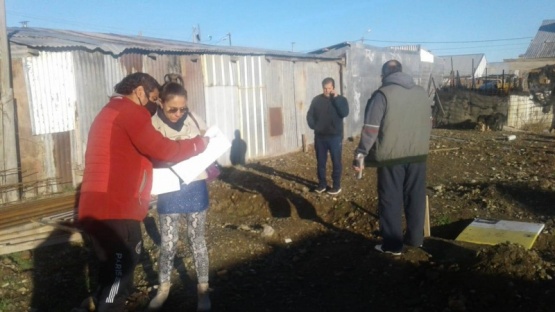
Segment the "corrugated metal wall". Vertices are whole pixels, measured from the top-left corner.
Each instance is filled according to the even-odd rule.
[[[197,56],[162,55],[150,56],[138,54],[127,54],[117,57],[96,52],[74,51],[72,52],[42,52],[37,56],[24,58],[14,62],[14,82],[17,86],[19,133],[20,147],[22,156],[21,167],[23,178],[23,197],[27,198],[57,192],[68,187],[77,186],[81,182],[84,165],[84,157],[91,123],[112,94],[115,85],[131,72],[142,71],[149,73],[162,83],[165,73],[179,73],[183,75],[189,94],[189,103],[193,109],[201,115],[205,115],[203,81],[200,61],[196,62]]]
[[[114,85],[122,79],[126,74],[125,69],[118,60],[112,56],[106,55],[96,52],[74,51],[74,62],[77,100],[75,113],[76,129],[74,133],[71,137],[72,161],[73,177],[75,185],[79,184],[82,179],[82,173],[84,169],[84,157],[88,140],[88,135],[92,122],[98,113],[108,101],[113,92]]]
[[[283,154],[298,150],[302,145],[301,138],[303,134],[312,135],[306,124],[306,113],[312,97],[321,93],[321,81],[329,75],[339,81],[339,65],[335,62],[320,62],[283,60],[260,56],[246,56],[204,55],[202,58],[206,105],[206,120],[209,125],[217,125],[231,141],[237,131],[247,145],[246,159],[252,159]],[[218,160],[225,165],[230,164],[228,152]],[[272,135],[270,129],[278,127],[283,131],[278,135]]]
[[[217,125],[231,141],[238,130],[247,145],[247,160],[283,154],[301,149],[302,135],[306,136],[308,144],[313,142],[313,133],[306,123],[306,114],[313,97],[322,92],[321,81],[327,76],[336,80],[336,89],[347,97],[350,103],[351,113],[345,120],[345,136],[358,135],[362,124],[361,115],[371,94],[381,83],[379,75],[382,63],[391,58],[399,59],[409,71],[418,73],[421,69],[417,54],[375,52],[367,49],[354,48],[347,51],[347,68],[336,61],[297,60],[264,56],[236,56],[216,54],[193,55],[158,54],[154,55],[127,54],[117,57],[96,52],[75,51],[55,57],[46,54],[44,58],[48,68],[61,62],[71,62],[71,65],[60,66],[63,79],[70,81],[61,88],[55,88],[56,94],[66,105],[63,119],[52,119],[54,123],[65,127],[61,134],[54,136],[50,133],[40,134],[37,147],[23,146],[22,152],[40,149],[43,153],[38,159],[25,161],[25,169],[36,173],[33,178],[67,180],[70,175],[75,186],[81,181],[88,134],[92,122],[99,111],[107,102],[115,84],[128,74],[137,71],[148,72],[162,83],[166,73],[180,73],[183,77],[189,96],[188,105],[211,125]],[[43,131],[53,131],[49,118],[54,118],[55,106],[49,106],[45,103],[38,112],[49,112],[36,116],[29,125],[47,124]],[[43,88],[41,80],[52,80],[47,71],[36,73],[26,83],[26,89]],[[230,164],[228,152],[218,160],[225,165]],[[25,64],[35,64],[38,60],[28,58]],[[35,111],[34,107],[21,112],[29,114]],[[72,99],[74,111],[69,114]],[[20,96],[19,100],[26,101],[25,96]],[[25,117],[19,120],[25,123]]]
[[[88,134],[92,122],[99,111],[107,102],[115,84],[128,74],[137,71],[147,72],[163,83],[164,74],[177,73],[182,74],[189,96],[188,105],[211,125],[217,125],[232,142],[237,130],[247,145],[247,160],[283,154],[301,149],[304,134],[308,143],[313,143],[313,133],[306,123],[306,114],[313,97],[322,92],[321,81],[326,77],[335,78],[337,90],[349,99],[351,113],[345,120],[345,137],[358,135],[362,125],[362,115],[368,98],[381,83],[379,75],[382,63],[394,57],[402,62],[405,70],[419,79],[422,70],[418,53],[373,51],[365,48],[354,47],[344,52],[347,56],[347,68],[336,61],[297,60],[264,56],[235,56],[218,54],[188,55],[162,54],[127,54],[117,57],[96,52],[77,51],[64,53],[42,52],[35,58],[29,57],[25,59],[26,74],[26,83],[32,107],[21,112],[35,115],[29,124],[38,130],[40,140],[34,138],[35,146],[22,146],[22,152],[40,149],[40,157],[23,162],[24,170],[34,173],[29,179],[66,181],[70,178],[76,187],[81,181]],[[228,152],[218,160],[224,165],[230,164]],[[55,79],[67,81],[63,84],[45,83],[54,81],[50,74],[54,74]],[[63,103],[62,117],[54,114]],[[45,91],[51,87],[55,91],[53,95]],[[61,131],[60,135],[52,136],[53,131]],[[434,69],[426,68],[425,75]],[[55,101],[46,101],[54,96]],[[19,100],[27,101],[23,95]]]
[[[28,96],[31,112],[33,134],[35,135],[73,130],[75,126],[74,122],[75,104],[76,99],[75,88],[75,77],[73,65],[73,54],[69,52],[42,52],[36,57],[28,57],[24,58],[25,77],[28,85],[32,85],[34,88],[28,88],[29,95]]]
[[[245,100],[239,86],[240,72],[238,69],[240,66],[236,60],[232,62],[230,56],[226,55],[203,55],[200,60],[202,67],[203,82],[205,99],[204,98],[206,116],[205,121],[209,126],[216,125],[227,137],[231,142],[235,130],[239,129],[243,135],[253,133],[253,138],[256,131],[250,129],[248,122],[246,130],[242,126],[243,115],[252,111],[252,106],[256,107],[259,102],[253,103],[252,98],[244,105]],[[218,161],[225,165],[229,163],[229,153],[225,153]],[[256,142],[248,142],[250,143],[256,146]]]
[[[351,110],[345,124],[345,136],[359,136],[362,128],[365,108],[368,100],[374,91],[378,89],[381,85],[381,69],[383,64],[387,61],[393,59],[400,61],[403,67],[403,71],[412,76],[414,81],[426,89],[431,72],[435,77],[443,64],[423,64],[420,59],[420,54],[417,52],[399,50],[395,51],[380,49],[373,49],[366,46],[354,45],[345,50],[347,64],[343,80],[345,84],[345,95],[349,101]]]
[[[243,139],[247,142],[247,159],[259,157],[267,155],[266,137],[267,127],[267,122],[265,113],[267,109],[265,74],[267,64],[263,56],[246,56],[238,59],[237,66],[237,76],[239,88],[239,103],[241,103],[241,123],[239,129],[241,131]]]
[[[206,111],[205,102],[204,85],[202,63],[198,55],[187,55],[185,56],[180,56],[180,71],[177,73],[181,73],[184,80],[184,84],[188,94],[188,107],[206,121]]]
[[[14,86],[14,96],[17,106],[18,142],[20,153],[20,164],[21,180],[20,189],[22,198],[31,198],[46,194],[55,193],[72,186],[72,177],[70,136],[74,130],[59,131],[69,128],[74,121],[69,121],[69,115],[67,107],[59,107],[65,105],[75,106],[75,99],[70,103],[76,89],[69,90],[68,83],[62,83],[66,88],[53,87],[53,93],[49,94],[47,85],[54,85],[55,80],[47,75],[49,71],[54,71],[53,76],[57,79],[73,79],[73,75],[67,75],[67,69],[71,64],[60,65],[59,56],[44,55],[33,62],[25,59],[18,59],[12,62],[12,74]],[[30,81],[38,87],[32,93],[28,87]],[[41,134],[35,134],[36,130],[53,132]],[[31,108],[31,95],[34,99],[35,109]],[[50,125],[40,119],[50,120],[55,125]],[[57,118],[58,110],[62,111],[62,118]],[[71,57],[63,55],[66,60]],[[51,68],[59,65],[59,69]],[[18,153],[14,148],[12,153]],[[70,115],[74,117],[74,112]]]
[[[271,155],[278,155],[300,146],[299,135],[299,129],[297,124],[297,120],[301,111],[295,107],[295,90],[297,86],[295,83],[295,78],[294,69],[297,64],[290,61],[276,60],[264,61],[267,62],[267,70],[265,74],[265,80],[268,87],[266,89],[268,110],[265,114],[268,118],[269,124],[267,129],[275,129],[274,133],[269,133],[267,141],[267,152]]]
[[[345,88],[342,84],[340,75],[341,67],[337,62],[295,62],[295,95],[297,115],[297,127],[299,130],[299,135],[305,135],[308,144],[314,143],[314,135],[313,130],[309,128],[306,119],[307,113],[313,98],[323,92],[321,83],[323,79],[330,77],[335,80],[335,89],[339,92],[345,95]],[[301,143],[296,146],[301,148]]]

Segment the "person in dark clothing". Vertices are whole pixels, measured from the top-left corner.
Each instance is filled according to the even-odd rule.
[[[396,255],[400,255],[405,244],[416,247],[423,245],[423,232],[425,213],[426,187],[426,162],[429,149],[429,142],[431,131],[431,113],[432,101],[425,90],[415,84],[410,76],[402,72],[402,64],[396,60],[390,60],[382,66],[382,85],[369,99],[365,110],[364,121],[359,144],[355,152],[354,169],[358,172],[363,169],[365,160],[368,165],[377,167],[379,224],[383,242],[374,248],[379,251]],[[403,236],[402,215],[404,209],[407,226],[405,235]]]
[[[349,106],[346,98],[336,93],[334,80],[328,77],[322,81],[323,93],[313,98],[307,114],[307,122],[309,127],[314,130],[315,150],[317,161],[317,169],[318,185],[314,192],[321,193],[326,192],[331,195],[338,195],[341,191],[341,185],[342,163],[341,159],[343,135],[343,120],[349,113]],[[333,184],[332,188],[328,188],[326,173],[326,166],[329,151],[333,167],[332,172],[332,176]]]

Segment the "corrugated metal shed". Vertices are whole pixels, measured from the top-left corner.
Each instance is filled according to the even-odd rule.
[[[524,58],[534,58],[555,57],[555,20],[544,20],[538,30],[536,35],[530,44],[527,50],[521,57]]]
[[[18,112],[21,168],[24,173],[22,184],[31,186],[23,191],[24,198],[57,192],[68,187],[79,185],[84,164],[84,157],[90,126],[100,109],[106,104],[115,84],[128,74],[138,71],[149,73],[161,83],[166,73],[182,74],[189,96],[189,106],[211,125],[218,125],[231,141],[238,132],[247,145],[247,160],[282,154],[298,150],[302,147],[301,137],[309,132],[305,118],[310,99],[321,92],[321,79],[330,76],[339,81],[341,68],[341,57],[247,48],[213,46],[161,39],[33,28],[9,28],[12,56],[12,73]],[[229,154],[218,159],[224,165],[229,164]]]

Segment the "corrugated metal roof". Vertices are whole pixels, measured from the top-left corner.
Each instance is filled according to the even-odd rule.
[[[127,50],[141,50],[149,52],[192,53],[212,53],[238,55],[263,55],[281,57],[292,59],[296,58],[301,59],[337,59],[333,57],[302,53],[233,46],[218,46],[202,44],[173,40],[139,36],[129,36],[114,34],[110,34],[39,28],[22,27],[11,27],[7,29],[10,43],[26,46],[33,49],[67,49],[84,48],[91,51],[98,50],[115,55],[119,55]]]
[[[330,46],[309,52],[309,54],[316,54],[318,55],[330,52],[331,51],[343,50],[353,46],[366,47],[373,50],[378,51],[387,51],[392,50],[396,51],[401,50],[407,51],[417,51],[421,47],[418,45],[407,46],[385,47],[378,47],[366,44],[362,42],[358,41],[346,41]],[[416,50],[415,47],[419,47]],[[325,55],[330,55],[329,53]]]
[[[526,52],[520,57],[527,58],[536,58],[551,57],[555,57],[555,20],[544,20],[537,33],[535,37],[530,44]]]
[[[353,43],[349,42],[343,42],[330,46],[326,47],[313,51],[309,52],[309,54],[316,54],[316,55],[328,52],[333,50],[337,50],[342,49],[346,47],[350,47]]]

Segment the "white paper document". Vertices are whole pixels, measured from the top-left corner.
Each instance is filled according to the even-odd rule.
[[[186,185],[191,182],[211,164],[227,151],[231,146],[230,142],[217,126],[211,126],[206,132],[205,136],[210,138],[207,148],[200,154],[172,166],[173,171],[168,168],[154,169],[153,176],[153,185],[151,194],[156,195],[176,191],[180,189],[180,185],[178,175]]]
[[[191,182],[211,164],[227,151],[231,146],[230,142],[217,126],[211,126],[206,132],[205,136],[210,137],[209,143],[205,151],[200,154],[190,158],[171,167],[187,185]]]
[[[156,195],[180,190],[180,184],[178,176],[173,173],[169,168],[155,168],[153,171],[153,184],[151,192],[152,195]]]

